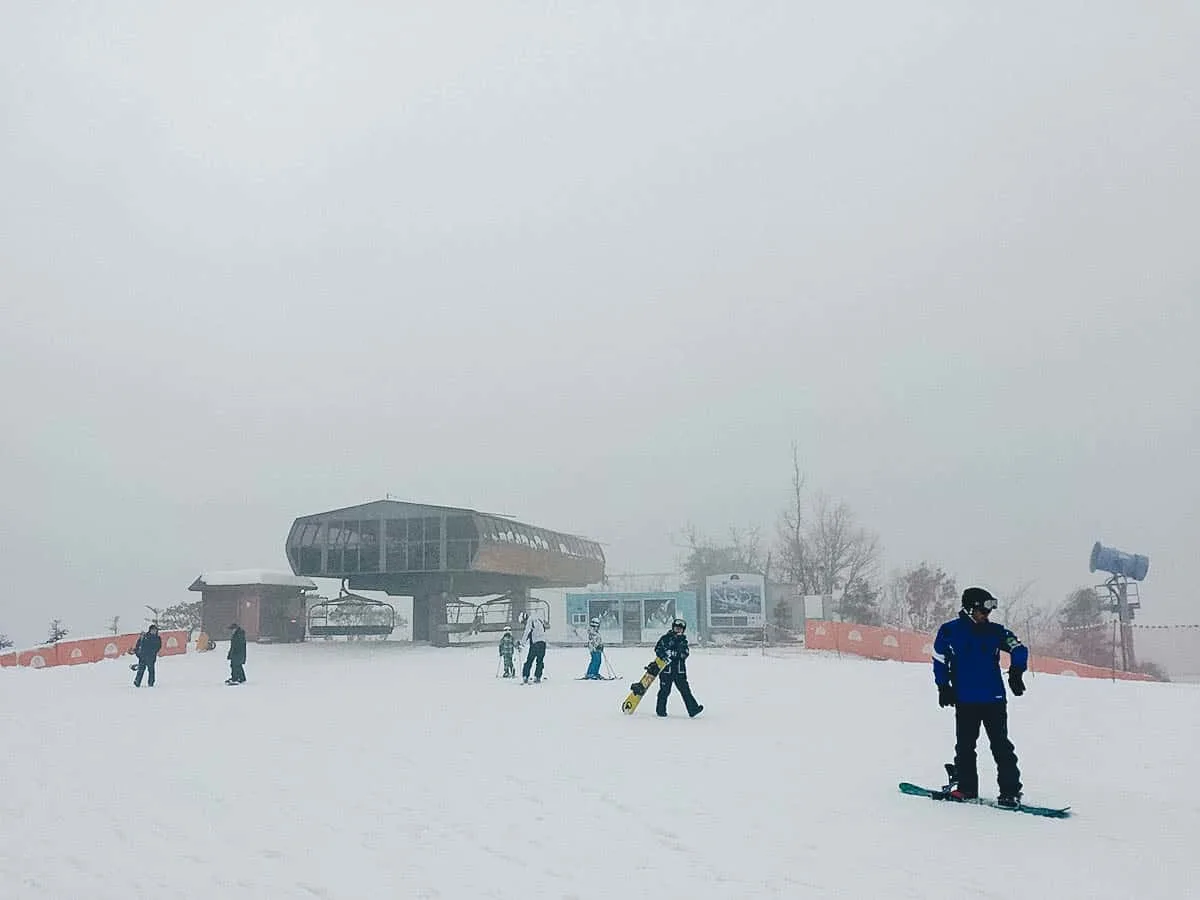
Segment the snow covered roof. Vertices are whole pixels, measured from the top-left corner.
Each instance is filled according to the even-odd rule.
[[[317,586],[308,576],[297,576],[290,573],[259,569],[236,570],[208,572],[201,574],[189,588],[188,590],[199,591],[207,587],[257,585],[284,586],[315,590]]]

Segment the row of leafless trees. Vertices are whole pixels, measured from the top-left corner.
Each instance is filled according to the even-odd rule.
[[[769,581],[797,585],[799,593],[834,598],[836,618],[868,625],[889,625],[928,633],[958,613],[961,598],[955,578],[938,565],[925,561],[884,578],[881,568],[881,546],[877,535],[859,524],[847,504],[819,494],[809,497],[797,449],[793,446],[791,484],[787,505],[779,516],[773,541],[765,537],[760,527],[732,528],[724,541],[714,541],[689,528],[684,530],[685,552],[681,565],[684,586],[701,591],[708,575],[737,571],[763,573]],[[995,619],[1007,623],[1034,652],[1057,655],[1097,665],[1112,664],[1112,634],[1098,598],[1092,588],[1080,587],[1060,602],[1050,603],[1036,597],[1030,582],[997,594],[1002,604]]]

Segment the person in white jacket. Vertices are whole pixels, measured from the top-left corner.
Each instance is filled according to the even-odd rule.
[[[590,661],[584,677],[585,680],[601,680],[600,669],[603,657],[604,647],[603,639],[600,632],[600,620],[596,618],[591,618],[587,634],[587,645],[590,652]]]
[[[522,612],[519,619],[525,625],[521,642],[528,645],[528,654],[522,670],[522,683],[528,683],[532,667],[535,681],[540,682],[543,674],[546,645],[546,624],[540,617],[532,616],[527,612]],[[533,667],[536,659],[536,668]]]

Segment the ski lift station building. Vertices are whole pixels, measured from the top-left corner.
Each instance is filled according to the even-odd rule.
[[[528,604],[530,589],[583,587],[603,581],[606,561],[599,542],[474,510],[385,499],[300,517],[294,520],[286,541],[286,554],[293,573],[299,577],[341,579],[351,590],[384,592],[389,595],[413,598],[412,640],[448,646],[447,606],[464,597],[509,595],[512,619]]]

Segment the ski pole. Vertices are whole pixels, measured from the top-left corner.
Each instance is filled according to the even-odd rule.
[[[500,675],[502,660],[498,658],[498,662],[495,677],[499,677]]]
[[[620,678],[619,674],[617,674],[607,656],[606,651],[602,651],[602,655],[609,675],[615,680]]]

